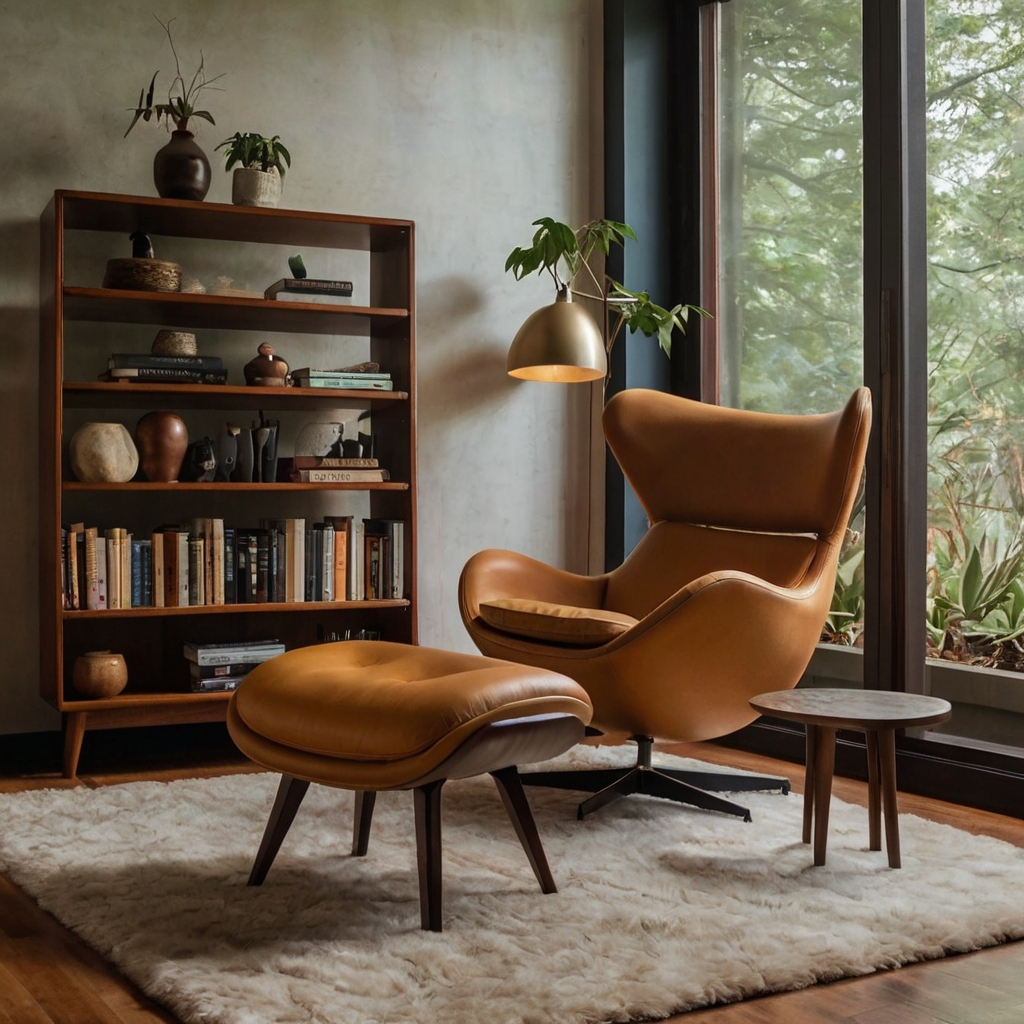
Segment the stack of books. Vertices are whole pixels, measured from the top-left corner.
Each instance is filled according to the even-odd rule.
[[[291,372],[293,384],[298,387],[336,389],[392,391],[394,386],[389,372],[365,372],[341,370],[321,370],[304,367]]]
[[[227,380],[227,372],[224,368],[220,357],[210,356],[167,356],[144,354],[114,353],[109,358],[107,372],[101,376],[101,380],[147,383],[180,383],[225,384]]]
[[[300,519],[263,519],[256,528],[226,526],[222,518],[200,518],[185,524],[159,526],[145,539],[136,539],[125,527],[102,530],[77,523],[62,528],[61,562],[64,610],[118,610],[139,607],[179,607],[265,603],[324,602],[399,599],[404,598],[404,521],[348,516],[328,516],[320,523]]]
[[[285,652],[285,645],[276,640],[217,643],[184,643],[184,655],[189,663],[192,692],[206,692],[234,690],[246,675],[257,665]]]
[[[284,278],[269,286],[264,293],[264,298],[268,300],[310,302],[333,302],[350,300],[353,293],[352,281],[304,278]]]
[[[377,458],[316,456],[294,456],[290,461],[291,468],[287,478],[292,482],[339,483],[364,483],[383,482],[389,480],[389,470],[380,467]]]

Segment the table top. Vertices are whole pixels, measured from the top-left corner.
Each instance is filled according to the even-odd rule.
[[[903,692],[836,688],[807,688],[765,693],[750,699],[751,706],[763,714],[813,725],[857,729],[901,728],[934,724],[949,719],[952,709],[950,703],[940,698]]]

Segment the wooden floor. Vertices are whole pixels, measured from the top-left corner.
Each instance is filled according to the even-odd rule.
[[[805,1024],[827,1022],[865,1024],[1024,1024],[1024,941],[984,951],[735,1004],[697,1011],[671,1019],[688,1024]],[[0,1024],[174,1024],[177,1019],[148,999],[89,948],[0,875]],[[81,777],[71,784],[24,758],[18,764],[0,763],[0,792],[68,785],[98,786],[135,780],[209,776],[250,770],[219,738],[191,744],[188,751],[154,742],[142,754],[114,745],[97,751],[100,734],[87,738]],[[900,794],[900,809],[973,832],[991,835],[1024,847],[1024,822],[908,794]],[[673,752],[767,773],[789,775],[797,793],[802,789],[801,767],[706,744],[666,747]],[[834,795],[850,802],[866,803],[865,784],[836,778]]]

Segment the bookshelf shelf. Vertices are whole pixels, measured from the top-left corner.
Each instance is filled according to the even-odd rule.
[[[408,391],[378,391],[367,389],[263,388],[226,385],[173,385],[127,383],[87,382],[76,381],[63,383],[64,408],[99,409],[150,409],[156,400],[173,401],[175,409],[272,410],[289,410],[310,411],[323,410],[328,399],[341,404],[406,402],[409,398]]]
[[[64,774],[74,777],[86,729],[223,721],[230,693],[191,693],[182,644],[278,639],[291,649],[363,629],[403,643],[417,643],[416,530],[416,413],[414,224],[406,220],[249,207],[58,189],[41,216],[40,478],[41,518],[41,695],[65,716]],[[404,522],[404,597],[388,600],[310,601],[71,610],[64,607],[61,533],[70,516],[100,530],[118,527],[143,539],[166,515],[217,518],[244,534],[262,519],[298,518],[310,525],[326,512],[351,514],[355,508],[372,519]],[[371,409],[378,458],[395,479],[378,483],[84,483],[67,477],[65,441],[83,415],[133,424],[140,412],[158,409],[191,410],[200,425],[237,411],[274,415],[295,434],[297,413],[331,420],[333,409]],[[92,349],[74,346],[95,344],[96,330],[65,330],[72,322],[115,325],[125,351],[148,352],[154,328],[287,334],[288,361],[294,366],[351,363],[349,342],[391,373],[395,391],[76,380],[95,357]],[[282,257],[259,246],[339,250],[342,265],[355,258],[356,302],[267,301],[261,294],[162,293],[100,288],[107,258],[124,255],[126,237],[137,230],[151,235],[157,253],[168,250],[161,239],[176,238],[181,253],[209,253],[192,240],[232,243],[218,251],[245,266],[263,267]],[[87,651],[108,648],[124,655],[130,678],[123,694],[103,700],[83,699],[71,685],[75,657]]]
[[[233,493],[247,491],[275,492],[322,491],[408,491],[409,483],[393,481],[364,483],[341,482],[337,483],[283,482],[264,483],[256,482],[186,482],[156,483],[137,481],[119,484],[113,483],[85,483],[77,481],[62,481],[62,490],[66,492],[226,492]]]
[[[347,305],[332,305],[201,294],[136,292],[112,289],[65,286],[63,290],[64,317],[68,320],[162,325],[171,322],[182,328],[205,328],[322,334],[369,337],[372,326],[387,327],[400,320],[408,319],[408,310],[403,308],[377,308]]]
[[[123,609],[114,609],[71,611],[62,610],[62,619],[73,621],[93,619],[110,620],[117,618],[161,618],[169,616],[235,615],[291,613],[302,614],[312,611],[355,612],[371,609],[408,608],[411,602],[404,599],[389,600],[285,603],[271,602],[248,604],[211,605],[157,608],[153,607],[138,607]]]

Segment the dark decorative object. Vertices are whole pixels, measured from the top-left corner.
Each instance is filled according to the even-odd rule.
[[[240,428],[236,436],[237,446],[236,464],[229,478],[234,482],[249,482],[253,481],[254,456],[252,430],[246,428]]]
[[[152,482],[175,482],[179,479],[188,446],[188,430],[181,417],[170,411],[159,410],[146,413],[136,424],[136,441],[140,456],[140,464],[145,477]]]
[[[189,444],[186,453],[181,471],[180,478],[185,481],[204,482],[214,481],[216,468],[216,459],[213,442],[210,437],[206,436]]]
[[[277,446],[279,426],[279,421],[275,420],[271,421],[264,419],[261,412],[260,426],[253,431],[254,445],[254,479],[263,482],[275,482],[277,475]]]
[[[217,437],[215,447],[216,469],[215,480],[225,482],[230,480],[236,467],[238,456],[238,438],[240,434],[240,428],[228,422],[225,429]]]
[[[197,70],[188,83],[184,79],[170,29],[173,18],[166,23],[158,20],[167,35],[175,61],[176,74],[172,81],[166,103],[153,104],[155,83],[158,72],[153,75],[148,90],[141,90],[133,119],[125,134],[129,133],[140,118],[147,121],[155,117],[158,122],[162,119],[175,126],[171,140],[156,155],[154,161],[154,180],[160,197],[197,200],[204,198],[210,186],[211,172],[209,162],[205,154],[194,141],[193,133],[187,129],[190,118],[202,118],[214,125],[214,120],[209,111],[196,109],[199,94],[223,75],[210,79],[206,78],[202,53]]]
[[[153,171],[154,181],[158,194],[164,198],[184,199],[200,201],[205,198],[212,180],[211,169],[207,156],[195,142],[193,134],[186,130],[174,130],[169,142],[155,153]]]
[[[288,371],[288,363],[280,357],[275,355],[274,349],[269,343],[263,343],[258,346],[258,355],[244,366],[244,374],[247,385],[256,386],[286,386]]]
[[[295,279],[306,279],[307,273],[301,254],[296,254],[288,258],[287,262],[292,274]]]
[[[145,232],[141,231],[135,231],[129,237],[133,244],[133,249],[132,254],[133,258],[137,258],[154,259],[154,252],[151,240]]]
[[[72,679],[75,688],[81,696],[92,699],[101,699],[115,696],[125,688],[128,678],[126,663],[122,655],[108,650],[88,652],[76,658],[73,668]]]

